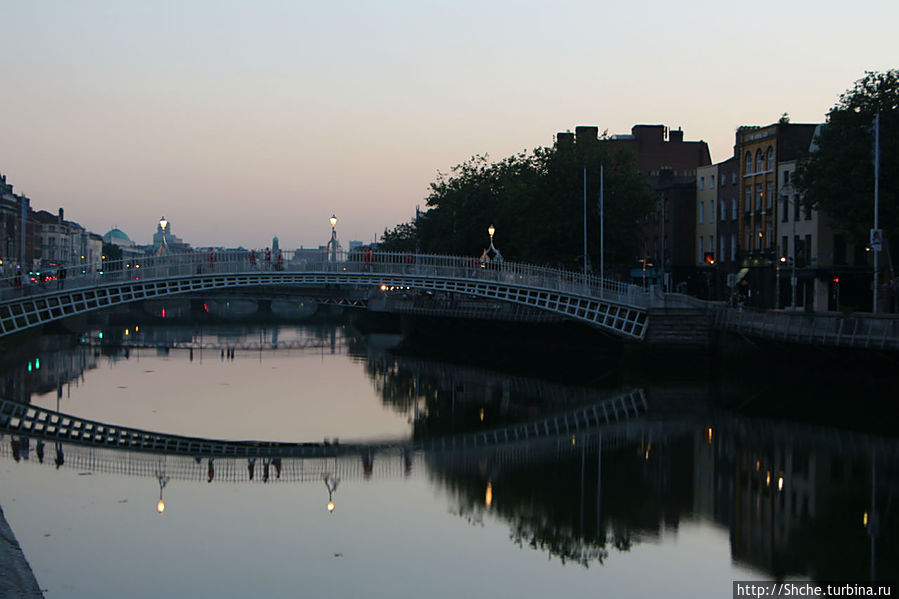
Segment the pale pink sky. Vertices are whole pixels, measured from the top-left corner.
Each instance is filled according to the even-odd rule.
[[[318,246],[329,239],[328,216],[337,214],[340,239],[370,241],[386,227],[411,219],[437,173],[480,153],[496,159],[551,143],[556,132],[593,124],[612,133],[627,133],[635,122],[682,127],[688,140],[706,139],[715,162],[729,157],[737,125],[772,123],[787,111],[793,122],[820,122],[843,91],[868,70],[896,68],[899,2],[875,0],[854,8],[817,2],[757,1],[753,3],[532,1],[473,2],[224,2],[220,1],[0,2],[4,39],[0,62],[0,172],[39,209],[65,208],[67,217],[100,234],[117,224],[139,243],[148,243],[160,216],[168,217],[175,233],[194,245],[265,246],[277,234],[283,247]]]

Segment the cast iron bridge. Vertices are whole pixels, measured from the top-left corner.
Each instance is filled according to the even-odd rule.
[[[0,302],[0,337],[69,317],[132,302],[201,293],[254,288],[272,291],[287,288],[335,291],[350,305],[364,304],[404,290],[451,296],[468,296],[528,307],[582,322],[618,336],[642,340],[646,334],[651,296],[636,286],[567,271],[505,262],[482,262],[468,258],[413,254],[383,253],[367,256],[359,252],[341,255],[330,261],[292,261],[279,265],[253,260],[249,251],[232,251],[208,256],[200,253],[176,254],[104,266],[108,270],[93,272],[88,269],[68,269],[68,275],[60,280],[22,286],[13,280],[3,280],[3,298]]]

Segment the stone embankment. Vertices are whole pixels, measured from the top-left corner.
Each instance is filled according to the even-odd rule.
[[[35,577],[19,545],[0,508],[0,597],[28,599],[43,598]]]

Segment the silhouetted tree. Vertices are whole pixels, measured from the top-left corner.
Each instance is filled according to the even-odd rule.
[[[826,123],[815,140],[817,147],[797,168],[797,186],[808,204],[831,216],[835,224],[849,233],[856,242],[867,243],[869,230],[873,225],[874,197],[874,168],[873,159],[875,114],[880,111],[880,134],[881,158],[879,215],[880,225],[888,236],[899,231],[899,139],[899,70],[894,69],[886,72],[869,72],[852,87],[841,95],[839,101],[828,113]]]

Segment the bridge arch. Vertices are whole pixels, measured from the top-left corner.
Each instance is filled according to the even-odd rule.
[[[464,295],[532,307],[582,322],[618,336],[643,340],[648,324],[649,296],[637,287],[561,270],[510,263],[480,263],[467,258],[404,254],[380,254],[376,262],[350,258],[340,261],[287,264],[285,270],[257,270],[246,257],[246,252],[221,256],[205,273],[201,254],[149,258],[137,268],[122,269],[67,279],[63,288],[28,294],[12,292],[0,304],[0,337],[72,316],[137,301],[228,289],[284,287],[293,288],[338,288],[351,291],[366,301],[381,289],[408,288]]]

